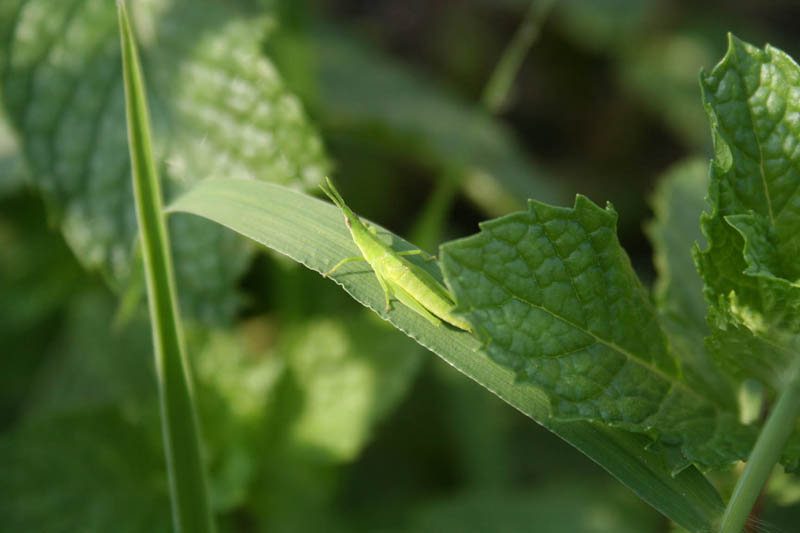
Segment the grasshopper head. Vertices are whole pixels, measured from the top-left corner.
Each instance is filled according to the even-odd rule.
[[[354,222],[360,226],[361,223],[357,216],[350,210],[337,190],[330,179],[326,177],[326,181],[320,185],[320,188],[343,213],[347,227],[351,229]]]

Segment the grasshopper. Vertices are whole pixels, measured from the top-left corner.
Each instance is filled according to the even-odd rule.
[[[342,212],[353,239],[362,255],[343,259],[322,276],[326,277],[348,262],[364,260],[371,266],[384,293],[387,312],[391,307],[390,300],[392,296],[438,327],[444,321],[463,330],[472,331],[471,325],[463,319],[451,314],[454,303],[453,298],[447,289],[429,273],[403,257],[411,255],[428,255],[421,250],[414,250],[398,252],[379,239],[375,227],[364,223],[350,210],[330,180],[326,177],[326,183],[319,185],[321,189]]]

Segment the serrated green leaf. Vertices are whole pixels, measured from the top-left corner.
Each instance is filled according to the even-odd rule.
[[[754,435],[750,429],[739,425],[731,406],[718,405],[708,391],[695,387],[683,378],[649,300],[616,237],[616,213],[610,206],[603,210],[584,197],[578,196],[572,209],[554,207],[530,200],[528,210],[482,223],[480,234],[443,245],[441,250],[444,275],[458,303],[454,311],[470,320],[492,359],[512,369],[520,382],[535,385],[547,393],[554,418],[561,420],[591,420],[654,437],[661,445],[679,449],[677,469],[693,462],[705,468],[720,468],[747,456]]]
[[[581,450],[667,516],[691,530],[710,530],[721,510],[721,503],[715,489],[691,466],[677,475],[665,461],[663,454],[645,449],[652,440],[644,436],[585,421],[563,422],[549,417],[549,406],[546,396],[537,388],[515,382],[514,372],[479,353],[480,343],[470,334],[443,326],[436,327],[403,305],[396,305],[386,312],[383,294],[372,271],[352,263],[342,267],[333,277],[356,299],[392,323],[462,372]],[[243,180],[209,180],[199,184],[170,207],[170,211],[182,211],[201,215],[233,229],[284,254],[318,272],[325,272],[343,257],[354,255],[355,247],[337,209],[331,205],[274,185]],[[379,229],[397,250],[409,249],[412,245]],[[435,276],[441,276],[436,266],[422,262],[420,266]]]
[[[700,74],[705,106],[711,122],[715,148],[709,197],[711,212],[703,216],[702,225],[709,242],[708,249],[697,253],[698,265],[705,282],[706,297],[716,313],[712,316],[719,327],[727,323],[743,325],[755,333],[776,329],[800,333],[800,288],[793,282],[800,277],[796,259],[800,246],[800,205],[797,201],[800,185],[797,144],[800,129],[800,69],[790,57],[769,45],[761,50],[730,36],[728,50],[722,61],[709,73]]]
[[[695,251],[697,264],[704,281],[704,292],[710,307],[709,322],[713,329],[706,345],[722,367],[737,380],[756,378],[766,386],[771,394],[790,392],[795,372],[797,337],[800,332],[800,272],[796,258],[800,249],[800,155],[800,67],[785,53],[768,45],[762,50],[729,35],[728,52],[711,73],[702,73],[700,78],[704,101],[712,128],[715,150],[708,199],[711,212],[703,214],[702,225],[709,242],[708,249]],[[800,432],[796,430],[780,460],[789,468],[797,468]],[[786,428],[787,422],[797,427],[798,420],[775,421],[774,427]],[[769,465],[758,464],[766,476]],[[759,487],[747,487],[754,495]],[[761,482],[754,476],[754,485]]]
[[[0,9],[0,62],[5,107],[18,132],[34,180],[60,215],[63,230],[72,248],[87,267],[101,269],[116,285],[124,287],[131,275],[136,227],[126,145],[120,55],[114,3],[104,0],[9,0]],[[261,54],[260,45],[268,21],[218,1],[151,0],[130,5],[141,41],[142,61],[150,89],[156,151],[168,197],[201,177],[253,177],[306,188],[315,185],[328,168],[319,139],[309,125],[297,99],[287,92],[271,64]],[[242,242],[210,225],[189,219],[173,222],[173,245],[182,300],[194,315],[212,319],[230,316],[238,304],[231,288],[245,266],[249,253]]]
[[[696,263],[704,281],[704,292],[710,306],[709,321],[713,331],[706,345],[723,368],[736,379],[757,378],[774,394],[781,393],[778,404],[791,393],[795,376],[797,336],[800,332],[800,271],[796,260],[800,245],[800,152],[797,147],[800,133],[800,67],[785,53],[768,45],[761,50],[730,35],[727,54],[710,73],[702,73],[700,79],[706,110],[711,123],[715,149],[708,199],[710,212],[703,215],[701,223],[710,245],[704,250],[695,249]],[[774,420],[770,417],[771,428],[785,428],[792,423],[796,430],[782,453],[781,462],[791,469],[797,468],[800,437],[796,420]],[[778,454],[783,443],[773,444],[759,441],[759,445],[776,447],[768,459],[755,458],[762,477],[769,474],[768,461]],[[763,481],[760,476],[753,475],[747,494],[754,497]],[[745,508],[747,503],[729,508],[731,516]]]

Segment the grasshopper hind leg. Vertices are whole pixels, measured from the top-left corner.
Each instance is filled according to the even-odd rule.
[[[441,320],[434,315],[427,309],[415,298],[404,289],[396,284],[392,284],[392,289],[398,300],[436,326],[441,326]]]
[[[351,262],[365,260],[363,256],[356,256],[354,257],[349,257],[345,258],[340,261],[332,268],[328,271],[322,274],[322,278],[326,278],[345,264]]]
[[[429,261],[437,259],[436,256],[433,256],[422,250],[418,249],[416,250],[412,250],[400,252],[399,251],[397,255],[401,256],[422,255],[425,261]]]

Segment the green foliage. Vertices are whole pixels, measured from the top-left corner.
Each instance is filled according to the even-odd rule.
[[[328,319],[288,329],[277,343],[263,340],[273,326],[264,319],[251,320],[236,332],[190,328],[188,345],[195,355],[199,417],[204,421],[213,506],[218,514],[235,511],[265,492],[275,497],[266,498],[270,509],[285,509],[264,519],[273,525],[300,520],[310,499],[303,492],[313,489],[322,476],[330,476],[338,466],[352,461],[368,441],[377,423],[393,411],[419,368],[421,353],[384,325],[368,317],[360,316],[345,320]],[[0,438],[1,456],[13,461],[0,477],[0,490],[16,497],[4,499],[0,508],[8,526],[21,531],[73,531],[85,526],[93,531],[111,530],[122,515],[131,531],[170,531],[169,505],[148,327],[145,317],[140,312],[122,329],[112,327],[113,301],[107,294],[92,292],[75,299],[54,349],[37,373],[29,390],[24,424]],[[93,502],[93,506],[77,505],[75,498]]]
[[[695,254],[705,283],[705,295],[712,309],[711,325],[716,330],[711,345],[724,367],[739,380],[755,371],[764,384],[774,389],[780,388],[781,375],[793,360],[787,338],[800,332],[796,261],[800,215],[794,206],[800,177],[795,167],[796,121],[796,93],[800,85],[800,68],[786,54],[770,46],[760,50],[731,36],[728,51],[721,63],[710,73],[701,76],[704,99],[716,145],[709,196],[710,212],[702,217],[702,225],[709,242],[708,248]]]
[[[722,33],[730,28],[756,42],[792,43],[788,35],[732,5],[723,9],[622,0],[556,2],[535,46],[521,63],[498,116],[481,109],[480,94],[531,1],[469,2],[456,13],[437,3],[422,3],[417,11],[355,2],[142,0],[130,4],[154,120],[155,162],[172,207],[211,219],[174,214],[169,221],[198,409],[213,512],[221,531],[621,531],[666,531],[668,526],[645,502],[689,531],[711,531],[746,519],[754,497],[781,454],[786,473],[775,474],[751,519],[789,531],[797,522],[796,468],[800,461],[800,433],[797,428],[793,382],[797,342],[795,166],[798,66],[775,47],[759,49],[732,38],[722,63],[700,78],[712,126],[715,156],[709,176],[706,152],[710,145],[697,89],[696,70],[722,54]],[[149,326],[141,307],[144,283],[125,145],[120,51],[113,3],[102,0],[10,0],[0,2],[0,249],[0,426],[0,513],[7,528],[22,531],[170,531],[169,498]],[[346,264],[333,279],[374,313],[366,312],[318,274],[357,250],[334,208],[304,195],[332,168],[355,210],[413,235],[412,244],[378,227],[378,234],[397,251],[435,247],[441,235],[469,235],[476,220],[492,216],[479,233],[441,247],[442,268],[414,257],[413,262],[453,290],[477,334],[431,324],[401,304],[386,312],[382,292],[367,264]],[[656,276],[639,228],[648,209],[641,198],[660,173],[649,202],[656,218],[647,225]],[[574,190],[619,206],[621,216],[580,196],[573,208],[560,208]],[[291,257],[262,253],[223,225]],[[746,473],[732,492],[737,471],[724,466],[747,457]],[[442,357],[427,366],[421,345]]]
[[[657,427],[677,440],[686,436],[687,442],[662,440],[662,446],[646,450],[649,439],[622,429],[635,427],[631,422],[614,429],[590,422],[590,417],[565,419],[551,416],[549,402],[542,390],[527,384],[515,382],[515,374],[503,365],[494,363],[480,353],[482,346],[471,334],[444,326],[436,326],[406,306],[394,306],[387,311],[382,290],[370,268],[352,262],[342,268],[336,280],[355,298],[484,387],[583,451],[629,486],[643,498],[679,523],[698,529],[708,528],[721,510],[720,498],[709,483],[693,468],[687,468],[690,461],[718,465],[746,452],[749,433],[737,424],[732,412],[723,412],[695,391],[694,405],[684,400],[692,389],[672,375],[648,362],[639,372],[660,387],[660,381],[676,384],[677,392],[669,396],[673,427]],[[241,180],[206,180],[178,199],[168,210],[197,214],[215,221],[267,246],[320,273],[324,273],[342,257],[353,256],[358,252],[336,207],[275,185]],[[609,225],[612,215],[580,199],[581,208],[586,209],[605,235],[609,257],[628,267],[619,274],[632,283],[633,275]],[[410,244],[378,227],[377,234],[397,251],[413,249]],[[662,348],[660,352],[643,354],[663,358],[659,363],[672,365],[671,372],[676,373],[677,365]],[[644,298],[638,282],[627,288],[638,303]],[[436,278],[442,275],[435,266],[421,261],[419,265]],[[452,254],[449,248],[478,237],[443,245],[443,254]],[[475,326],[485,328],[490,325],[485,316],[478,316]],[[446,275],[450,276],[451,259],[444,255],[443,264]],[[716,417],[723,426],[716,431],[706,425]],[[682,458],[676,448],[680,443],[692,457]],[[543,210],[564,214],[573,211],[542,206]],[[451,288],[459,299],[463,296],[451,278]],[[658,334],[657,325],[653,324],[649,332]],[[563,389],[567,390],[575,384],[567,381]],[[633,342],[644,343],[641,338],[633,337]]]
[[[111,331],[108,318],[113,314],[113,301],[103,293],[92,291],[79,295],[69,307],[65,322],[51,350],[29,388],[23,422],[4,434],[0,442],[2,458],[9,461],[0,478],[0,490],[15,497],[3,499],[1,512],[8,527],[20,531],[72,531],[83,528],[94,532],[120,526],[126,531],[169,531],[171,523],[164,461],[158,423],[149,332],[144,317],[140,314],[125,330]],[[120,516],[128,517],[121,525]]]
[[[483,223],[478,235],[442,245],[442,263],[445,277],[459,303],[453,313],[466,317],[474,326],[490,358],[513,369],[519,381],[535,384],[548,394],[553,416],[561,420],[594,420],[635,432],[650,434],[667,447],[679,447],[682,462],[675,465],[676,470],[694,462],[705,468],[717,468],[746,457],[753,434],[738,425],[732,405],[719,404],[704,391],[682,380],[677,360],[670,354],[667,339],[633,270],[615,235],[617,215],[609,205],[604,211],[580,195],[573,209],[555,208],[531,200],[528,211]]]
[[[10,0],[0,8],[0,67],[4,84],[2,94],[8,115],[20,136],[21,146],[34,179],[59,217],[67,241],[87,268],[98,268],[122,289],[132,281],[136,228],[126,138],[115,3],[102,0]],[[314,187],[328,168],[319,139],[307,122],[297,98],[287,92],[274,68],[258,49],[269,19],[246,12],[242,6],[226,7],[215,1],[154,0],[131,3],[132,17],[141,40],[141,52],[153,110],[156,154],[168,197],[206,176],[266,179],[299,187]],[[251,255],[241,241],[213,226],[189,219],[173,224],[173,247],[183,303],[193,314],[210,320],[231,317],[238,301],[232,289]]]
[[[700,298],[701,281],[693,271],[689,244],[703,239],[687,212],[699,215],[703,204],[697,199],[707,183],[699,163],[689,163],[665,176],[656,204],[657,221],[650,227],[661,275],[652,304],[616,237],[617,215],[610,206],[603,210],[581,195],[570,210],[530,200],[528,210],[483,223],[479,234],[441,246],[443,275],[456,300],[454,312],[470,321],[489,358],[512,371],[517,380],[498,389],[486,383],[484,364],[462,370],[533,417],[553,424],[577,421],[593,422],[648,436],[650,449],[661,456],[666,470],[675,473],[693,464],[705,469],[718,469],[749,457],[758,427],[742,425],[728,378],[718,373],[701,343],[706,336],[712,356],[721,349],[720,325],[751,330],[758,327],[781,343],[796,317],[775,294],[780,281],[758,300],[748,296],[754,285],[723,277],[723,289],[715,285],[719,278],[709,277],[708,263],[742,271],[738,276],[767,278],[781,263],[780,237],[765,219],[776,221],[768,195],[762,215],[751,209],[744,214],[718,205],[735,204],[744,192],[760,191],[745,180],[767,188],[771,167],[762,160],[757,167],[744,167],[726,186],[743,188],[743,193],[718,192],[727,183],[720,177],[720,160],[731,169],[732,151],[720,138],[720,117],[712,110],[721,108],[726,120],[740,108],[709,104],[718,152],[710,185],[713,214],[702,216],[709,249],[697,254],[707,297],[715,307],[711,319],[711,335],[704,323],[705,305]],[[219,181],[205,183],[180,200],[173,209],[198,213],[233,228],[315,269],[325,271],[326,259],[310,251],[309,234],[326,230],[323,242],[334,243],[322,213],[314,215],[312,205],[273,190]],[[546,404],[515,398],[506,388],[520,391],[532,386],[546,395]],[[784,358],[748,375],[761,377],[789,369],[780,362],[792,360],[785,350]],[[308,227],[289,227],[288,205],[305,214]],[[720,74],[738,48],[754,51],[734,41],[727,57],[704,82]],[[369,306],[392,321],[408,320],[371,302]],[[789,125],[780,129],[789,144],[776,141],[773,148],[793,146]],[[773,51],[779,69],[795,68],[794,63]],[[424,344],[423,326],[418,322],[408,332]],[[361,300],[356,282],[340,280]],[[793,173],[790,162],[775,167],[789,177]],[[286,231],[293,231],[302,246],[286,241]],[[444,348],[439,354],[453,363],[453,348]],[[282,211],[263,210],[263,204],[281,204]],[[771,98],[776,113],[783,112],[782,101]],[[728,231],[729,240],[720,244],[719,231]],[[753,302],[766,302],[772,307],[753,309]],[[787,239],[791,234],[791,215],[786,215]],[[716,93],[736,92],[730,83]],[[727,345],[734,346],[738,337],[728,334]],[[347,256],[348,243],[341,243],[345,251],[332,257]],[[745,133],[734,133],[733,139],[747,139]],[[739,237],[739,248],[732,248],[733,237]],[[405,249],[401,241],[392,238],[400,250]],[[743,290],[745,298],[738,298],[734,290]],[[346,271],[348,277],[359,272],[357,268]],[[433,331],[433,338],[450,334]],[[375,296],[364,292],[367,302]],[[778,92],[788,90],[778,83]]]
[[[0,453],[7,462],[0,477],[0,487],[14,497],[4,498],[0,505],[5,527],[19,531],[50,531],[56,533],[80,530],[91,531],[105,531],[111,529],[130,533],[143,531],[168,532],[171,528],[166,481],[158,436],[148,433],[146,427],[130,415],[124,416],[115,410],[101,410],[91,411],[92,416],[80,414],[23,426],[0,439]]]

